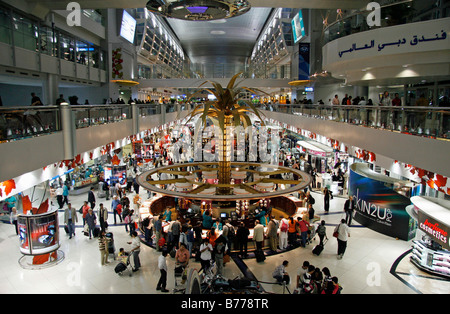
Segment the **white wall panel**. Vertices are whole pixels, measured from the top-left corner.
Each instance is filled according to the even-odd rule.
[[[15,47],[15,59],[16,63],[15,66],[19,68],[35,71],[39,71],[38,55],[36,52],[18,47]]]
[[[17,176],[46,166],[53,163],[61,161],[63,158],[63,141],[62,132],[57,132],[52,134],[0,144],[1,145],[0,162],[0,182],[13,178]]]

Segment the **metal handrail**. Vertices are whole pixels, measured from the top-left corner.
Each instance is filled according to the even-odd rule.
[[[422,136],[429,136],[439,138],[450,138],[450,107],[418,106],[342,105],[314,104],[264,104],[258,103],[254,106],[264,110],[305,116],[322,120],[330,120],[338,122],[409,133]],[[15,107],[0,107],[0,141],[8,141],[26,138],[31,136],[47,134],[62,130],[59,106],[17,106]],[[100,105],[75,105],[70,107],[75,117],[75,127],[80,128],[132,119],[132,105],[126,104],[102,104]],[[138,111],[138,116],[142,117],[177,110],[175,104],[156,104],[136,104]]]

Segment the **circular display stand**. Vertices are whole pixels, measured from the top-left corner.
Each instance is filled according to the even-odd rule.
[[[48,262],[41,264],[33,264],[33,260],[34,256],[32,255],[23,255],[18,261],[20,266],[25,269],[29,269],[34,270],[39,269],[43,269],[54,266],[58,264],[63,261],[65,256],[63,251],[57,249],[56,254],[57,252],[56,258],[51,258]]]

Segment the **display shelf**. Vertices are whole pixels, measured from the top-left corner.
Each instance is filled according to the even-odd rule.
[[[412,250],[412,254],[410,260],[413,264],[424,271],[428,272],[432,274],[445,277],[450,279],[450,252],[443,250],[438,250],[430,245],[422,241],[413,241]]]

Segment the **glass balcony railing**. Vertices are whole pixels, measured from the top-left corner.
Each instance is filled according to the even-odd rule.
[[[409,134],[437,138],[450,138],[450,107],[421,107],[407,106],[403,107],[387,106],[360,106],[344,105],[334,106],[330,105],[296,104],[291,105],[271,104],[259,104],[259,108],[265,110],[297,115],[316,119],[333,121],[350,124],[401,132]]]
[[[25,107],[0,107],[0,142],[26,138],[54,132],[61,130],[60,115],[59,108],[56,106],[27,106]]]
[[[89,105],[84,105],[80,106],[71,106],[74,116],[76,129],[81,128],[97,125],[116,122],[122,121],[127,119],[131,119],[131,107],[128,105],[97,105],[93,106]]]
[[[339,106],[308,104],[293,104],[285,105],[277,103],[273,104],[256,104],[258,109],[300,116],[313,119],[333,121],[343,123],[393,131],[409,134],[434,138],[450,139],[450,107],[415,107],[409,106],[403,107],[369,106]],[[0,108],[0,142],[10,141],[48,134],[62,130],[60,115],[60,110],[58,106],[28,106],[24,107],[6,107]],[[132,119],[132,106],[124,104],[126,105],[86,105],[72,106],[71,108],[75,123],[77,129]],[[139,117],[143,117],[165,113],[188,110],[192,110],[192,104],[156,104],[137,104]]]
[[[365,10],[353,12],[348,15],[338,19],[334,22],[330,24],[324,29],[323,44],[324,45],[333,40],[357,33],[383,27],[393,26],[417,22],[450,17],[450,1],[410,0],[407,1],[399,1],[392,3],[392,1],[377,1],[380,5],[380,26],[369,26],[367,19],[369,14],[374,12]]]

